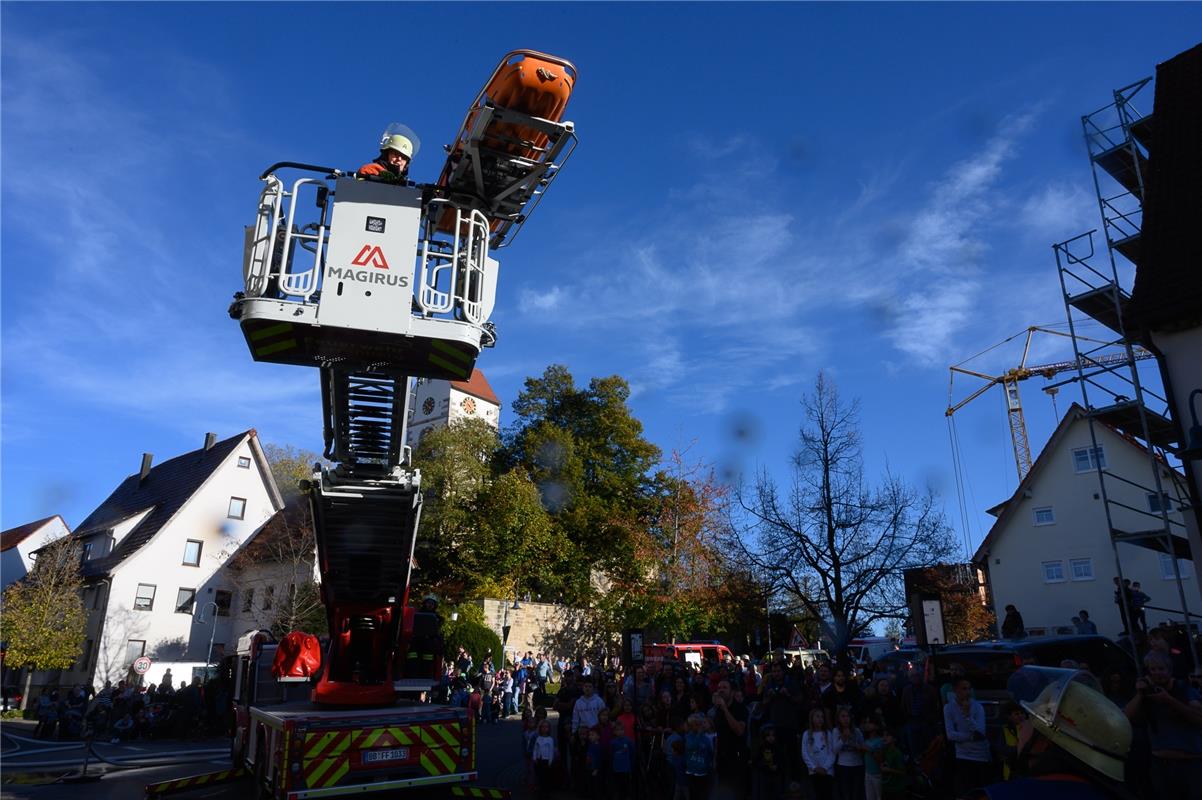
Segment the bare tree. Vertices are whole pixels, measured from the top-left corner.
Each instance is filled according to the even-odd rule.
[[[850,638],[878,620],[904,618],[906,613],[902,570],[946,561],[956,546],[932,490],[918,491],[887,471],[878,486],[869,485],[864,476],[857,402],[841,403],[835,384],[819,372],[813,394],[803,398],[804,420],[784,492],[766,470],[758,473],[753,489],[736,493],[740,524],[732,527],[733,543],[764,582],[775,585],[788,602],[796,602],[820,622],[824,636],[832,641],[836,652],[842,652]]]

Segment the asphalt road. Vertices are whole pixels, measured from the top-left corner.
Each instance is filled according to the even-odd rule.
[[[39,800],[142,800],[146,784],[230,768],[227,739],[184,741],[173,740],[119,744],[97,743],[94,750],[104,761],[90,760],[87,776],[100,778],[84,783],[72,782],[79,776],[85,751],[80,742],[44,742],[33,739],[31,724],[6,721],[0,729],[2,772],[0,776],[0,800],[27,798]],[[513,717],[498,724],[478,727],[477,765],[481,785],[512,789],[516,798],[524,798],[524,763],[520,756],[521,721]],[[210,787],[179,795],[182,800],[240,800],[248,795],[245,782]]]

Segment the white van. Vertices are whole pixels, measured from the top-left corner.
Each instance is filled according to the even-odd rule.
[[[870,660],[874,661],[881,656],[898,649],[897,642],[889,637],[863,637],[854,639],[848,644],[848,652],[853,663],[861,665]]]

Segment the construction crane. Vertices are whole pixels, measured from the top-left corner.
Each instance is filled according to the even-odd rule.
[[[507,53],[472,103],[436,183],[417,185],[398,175],[383,181],[366,168],[358,173],[294,162],[279,162],[264,171],[255,224],[245,230],[242,289],[230,307],[255,361],[315,368],[319,371],[326,459],[302,485],[312,509],[322,601],[326,608],[330,641],[323,647],[311,633],[293,632],[279,642],[266,631],[248,631],[224,665],[235,712],[231,750],[234,769],[221,772],[222,780],[253,774],[257,796],[291,800],[411,789],[440,796],[503,797],[507,792],[475,786],[475,720],[463,709],[418,701],[441,681],[444,644],[434,603],[415,608],[408,594],[422,500],[421,477],[404,442],[412,378],[467,380],[481,351],[497,341],[491,318],[500,266],[491,253],[511,242],[575,146],[574,125],[561,118],[576,80],[576,68],[565,59],[530,50]],[[380,143],[408,157],[417,154],[416,137],[389,134]],[[192,778],[148,786],[148,795],[187,790],[207,782]]]
[[[1057,374],[1068,371],[1107,370],[1129,361],[1126,353],[1116,353],[1037,365],[1027,366],[1033,337],[1037,332],[1072,339],[1069,334],[1039,326],[1032,326],[1018,333],[956,365],[950,366],[948,405],[945,416],[949,417],[995,385],[1001,385],[1004,391],[1011,439],[1019,482],[1023,480],[1031,468],[1032,462],[1028,436],[1019,389],[1019,382],[1038,375],[1050,380]],[[968,369],[962,365],[1025,334],[1025,338],[1022,356],[1018,365],[997,376]],[[960,401],[953,404],[954,380],[957,373],[984,380],[985,384]],[[1132,350],[1136,361],[1154,358],[1153,354],[1137,345]],[[1105,344],[1105,342],[1078,335],[1077,339]]]

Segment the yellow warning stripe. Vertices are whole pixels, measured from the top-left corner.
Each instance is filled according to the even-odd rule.
[[[324,734],[306,734],[305,741],[305,758],[310,759],[314,758],[321,754],[328,745],[332,741],[340,734],[336,731],[332,731]]]

